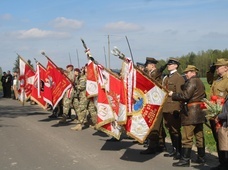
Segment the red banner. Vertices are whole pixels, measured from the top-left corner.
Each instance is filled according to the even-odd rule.
[[[167,96],[167,92],[162,88],[158,84],[138,70],[138,69],[134,67],[133,72],[125,70],[124,74],[128,74],[124,77],[128,77],[130,72],[130,78],[126,79],[126,83],[128,94],[128,102],[129,110],[127,123],[125,127],[127,134],[135,139],[140,142],[143,143],[151,131],[159,128],[159,124],[156,122],[160,122],[162,117],[160,113],[162,108],[163,103],[164,103]],[[129,64],[128,62],[124,64]]]
[[[67,89],[69,89],[72,85],[70,81],[57,67],[49,58],[48,61],[45,77],[44,90],[44,101],[45,101],[54,107],[53,108],[53,109],[56,107],[58,103],[62,98]]]
[[[37,67],[35,77],[34,79],[34,83],[32,88],[31,99],[34,101],[44,109],[45,109],[46,103],[43,98],[44,94],[44,85],[46,72],[46,68],[45,68],[39,63],[37,63]]]
[[[97,75],[97,65],[93,63],[90,59],[88,62],[87,71],[87,75],[86,90],[86,95],[88,98],[97,96],[98,94],[98,83],[96,82],[98,82],[97,78],[98,80]]]
[[[18,99],[22,102],[26,101],[30,97],[32,90],[33,83],[34,81],[34,77],[35,73],[32,67],[24,60],[20,57],[19,58],[19,63],[20,75],[19,79],[20,85],[20,87],[18,91],[19,94]]]

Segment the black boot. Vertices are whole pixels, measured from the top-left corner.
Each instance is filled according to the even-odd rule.
[[[175,138],[174,141],[175,141],[176,153],[173,157],[173,160],[176,160],[181,159],[181,154],[182,146],[181,139],[181,135],[176,136],[173,138]]]
[[[205,162],[205,148],[197,148],[197,151],[198,155],[196,160],[193,160],[190,162],[200,164],[205,164],[206,160]]]
[[[190,166],[190,162],[191,148],[182,148],[183,155],[182,156],[180,160],[179,161],[179,162],[172,163],[174,164],[171,166],[178,167],[189,167]]]
[[[164,154],[164,157],[173,157],[176,153],[176,151],[174,139],[173,135],[170,135],[171,140],[172,144],[173,147],[171,152]]]
[[[151,154],[156,154],[156,148],[153,148],[149,147],[145,150],[140,152],[140,154],[146,155]]]

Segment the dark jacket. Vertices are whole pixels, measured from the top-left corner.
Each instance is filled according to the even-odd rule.
[[[187,110],[182,109],[181,112],[181,124],[184,125],[189,125],[203,123],[205,122],[205,114],[200,107],[200,102],[201,104],[202,99],[206,97],[204,84],[203,83],[197,76],[193,76],[195,77],[192,77],[188,80],[185,83],[182,87],[182,92],[178,93],[173,92],[172,99],[175,100],[185,102],[187,103]]]
[[[227,98],[223,106],[222,111],[219,115],[218,113],[218,119],[221,121],[223,126],[226,127],[228,126],[227,122],[228,116],[228,100]]]

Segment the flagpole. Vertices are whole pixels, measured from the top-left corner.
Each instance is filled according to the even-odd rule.
[[[127,36],[125,36],[129,49],[131,57],[133,63],[134,65],[134,60],[131,48],[128,40]]]
[[[78,63],[78,67],[80,70],[80,66],[79,59],[78,50],[76,49],[77,59]]]
[[[108,34],[108,67],[110,70],[110,38]]]
[[[102,65],[98,63],[92,56],[90,52],[90,50],[91,49],[87,48],[87,46],[82,38],[81,37],[82,44],[83,42],[83,46],[85,49],[85,51],[89,60],[91,60],[94,64],[99,65],[97,64]],[[106,68],[102,66],[106,71],[115,76],[118,78],[120,78],[120,76],[115,73],[114,73],[109,69]]]
[[[107,63],[106,54],[105,47],[103,47],[104,51],[105,63],[105,67],[107,67]]]
[[[72,63],[70,53],[69,54],[69,59],[71,65]]]
[[[62,72],[58,66],[44,53],[46,52],[41,52],[42,55],[46,57],[48,61],[49,61],[60,71],[63,76],[64,74],[64,78],[65,76],[71,83],[71,80],[63,73]]]

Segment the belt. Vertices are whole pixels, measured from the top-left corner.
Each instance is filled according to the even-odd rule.
[[[203,103],[204,102],[193,102],[188,104],[187,104],[190,108],[190,106],[199,105]]]

